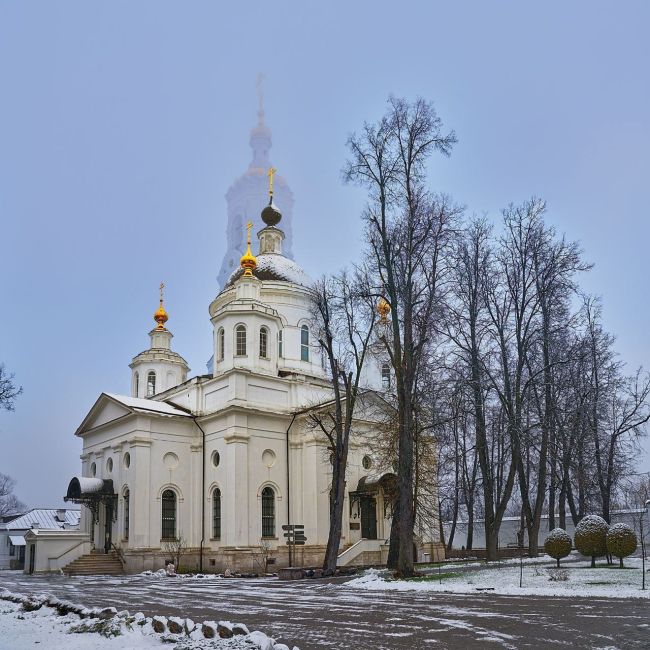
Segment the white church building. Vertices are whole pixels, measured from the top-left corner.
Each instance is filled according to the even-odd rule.
[[[261,212],[256,256],[251,252],[251,231],[248,227],[248,247],[208,308],[213,330],[213,357],[210,374],[190,376],[187,361],[172,349],[162,291],[149,346],[131,361],[131,396],[102,393],[75,432],[83,444],[80,473],[69,482],[66,500],[82,504],[80,530],[88,540],[76,553],[117,551],[128,573],[161,568],[171,556],[178,539],[186,548],[181,564],[192,570],[260,572],[266,560],[277,567],[290,565],[283,524],[304,525],[305,544],[295,547],[291,565],[317,566],[322,563],[329,530],[330,451],[325,437],[309,423],[309,413],[332,400],[332,390],[311,325],[310,280],[306,272],[284,253],[283,215],[275,204],[271,169],[270,200]],[[373,423],[369,407],[358,411],[349,453],[340,564],[365,564],[386,561],[391,520],[391,493],[395,478],[391,467],[383,467],[373,451]],[[419,536],[415,550],[418,560],[433,559],[443,553],[437,534]],[[391,379],[380,363],[367,374],[367,388],[382,390]],[[264,139],[262,119],[251,137],[251,145]],[[255,159],[260,164],[267,162],[268,148]],[[252,175],[266,184],[266,176]],[[74,559],[72,550],[65,559]]]

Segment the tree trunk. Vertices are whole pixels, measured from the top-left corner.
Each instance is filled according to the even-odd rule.
[[[399,504],[396,498],[393,508],[393,514],[391,522],[391,527],[389,545],[389,549],[387,561],[387,568],[396,570],[398,566],[399,544],[398,545],[399,533]]]
[[[343,510],[344,506],[346,481],[345,480],[345,465],[347,461],[347,444],[345,449],[341,451],[340,459],[336,457],[335,462],[338,466],[334,472],[336,479],[333,478],[333,483],[330,495],[330,531],[323,565],[324,575],[332,575],[336,570],[341,538]],[[343,461],[343,468],[339,467]]]
[[[467,505],[468,518],[467,529],[467,542],[466,546],[467,550],[472,550],[473,546],[473,539],[474,517],[474,507],[473,498],[469,498]]]

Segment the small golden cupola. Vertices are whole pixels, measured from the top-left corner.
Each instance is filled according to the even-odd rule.
[[[388,315],[390,312],[391,308],[389,304],[383,296],[379,300],[377,306],[377,311],[380,317],[380,321],[379,321],[381,325],[388,325]]]
[[[164,308],[163,303],[164,299],[163,292],[165,285],[161,282],[159,289],[160,289],[160,302],[159,307],[154,314],[153,318],[157,323],[156,330],[165,330],[165,324],[169,318],[168,314]]]
[[[240,264],[244,271],[243,277],[253,277],[253,271],[257,266],[257,260],[251,251],[251,231],[253,224],[249,221],[246,226],[247,230],[247,250],[240,260]]]

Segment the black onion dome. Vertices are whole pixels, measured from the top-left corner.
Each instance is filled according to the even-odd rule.
[[[261,213],[261,217],[264,223],[268,226],[276,226],[280,221],[282,217],[280,212],[273,202],[273,198],[271,197],[268,205],[263,209]]]

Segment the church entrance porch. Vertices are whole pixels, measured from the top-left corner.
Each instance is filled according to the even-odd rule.
[[[117,496],[114,492],[112,480],[83,477],[73,477],[69,484],[64,501],[69,501],[86,506],[90,510],[93,529],[91,535],[91,539],[96,549],[106,554],[111,553],[112,543],[112,529],[117,517]]]
[[[359,530],[361,539],[370,540],[386,540],[390,535],[394,499],[396,491],[396,476],[392,473],[384,473],[364,476],[359,480],[356,490],[350,493],[350,531]]]

